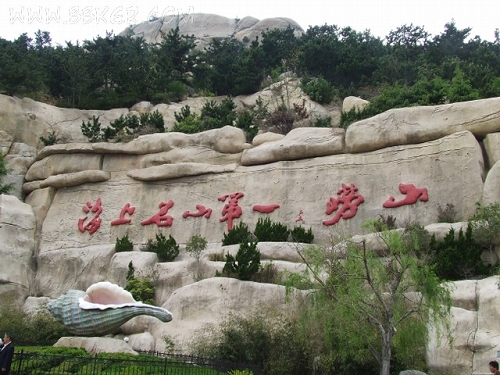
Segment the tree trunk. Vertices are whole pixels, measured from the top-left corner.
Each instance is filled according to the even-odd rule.
[[[383,333],[382,342],[381,364],[380,371],[380,375],[390,375],[390,365],[392,352],[391,351],[391,343],[393,334],[390,329]]]

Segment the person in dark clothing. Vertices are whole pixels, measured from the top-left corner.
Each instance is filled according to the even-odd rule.
[[[12,360],[14,352],[14,346],[12,342],[12,337],[10,333],[5,333],[3,339],[4,345],[0,351],[0,374],[5,375],[9,374]]]

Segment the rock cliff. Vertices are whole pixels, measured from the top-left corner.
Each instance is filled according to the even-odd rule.
[[[347,130],[303,127],[294,129],[286,135],[260,134],[250,145],[241,130],[231,126],[191,135],[175,133],[145,135],[126,143],[85,143],[79,128],[82,120],[90,118],[95,111],[64,110],[28,100],[0,96],[0,144],[17,182],[17,195],[25,198],[23,202],[13,196],[0,196],[0,233],[5,245],[1,247],[0,300],[16,294],[21,304],[28,296],[56,297],[72,288],[85,290],[91,283],[107,280],[124,286],[129,261],[142,276],[156,276],[157,304],[167,307],[174,315],[174,321],[166,325],[148,318],[137,318],[122,327],[122,332],[131,336],[131,341],[159,350],[164,350],[163,335],[174,337],[181,343],[186,342],[202,324],[216,322],[222,314],[247,312],[271,302],[284,307],[285,299],[282,287],[213,277],[224,266],[210,255],[237,250],[220,246],[223,234],[242,220],[253,229],[259,218],[270,218],[290,226],[301,225],[314,231],[316,243],[326,243],[333,234],[365,235],[362,222],[383,215],[392,215],[401,223],[417,220],[433,233],[443,235],[452,224],[436,224],[438,208],[453,203],[459,220],[467,221],[474,212],[476,202],[489,203],[500,202],[497,182],[499,173],[500,98],[429,107],[417,107],[393,110],[351,125]],[[450,347],[432,338],[429,350],[429,363],[432,369],[453,368],[461,373],[480,374],[487,359],[495,356],[498,344],[493,337],[500,334],[497,277],[483,280],[453,283],[453,324],[457,339]],[[181,255],[172,263],[160,263],[155,254],[144,252],[114,253],[115,239],[127,235],[138,248],[159,232],[172,235],[181,245]],[[272,260],[280,270],[299,270],[304,267],[292,244],[259,243],[265,261]],[[195,282],[195,262],[184,250],[184,243],[197,233],[210,242],[200,261],[204,280]],[[54,125],[67,142],[42,148],[37,138]],[[98,112],[108,123],[129,109]],[[164,107],[164,118],[168,119],[177,106]],[[240,105],[251,102],[250,97],[238,99]],[[491,260],[497,262],[500,255],[497,249]],[[337,208],[343,204],[350,210]]]

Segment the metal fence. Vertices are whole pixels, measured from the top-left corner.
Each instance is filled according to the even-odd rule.
[[[249,370],[255,375],[259,374],[258,366],[234,363],[229,361],[210,359],[191,356],[166,354],[155,352],[150,352],[134,357],[110,358],[97,355],[93,356],[74,356],[28,352],[21,351],[14,354],[10,375],[17,375],[168,375],[221,375],[236,370]]]

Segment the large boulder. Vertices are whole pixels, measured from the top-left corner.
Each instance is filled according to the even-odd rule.
[[[395,145],[415,144],[437,139],[461,131],[468,130],[479,138],[483,138],[489,133],[500,132],[500,114],[497,109],[500,104],[500,97],[480,100],[433,106],[392,109],[370,118],[351,124],[346,131],[346,147],[348,152],[356,153],[369,151]]]
[[[0,300],[20,307],[28,296],[34,292],[33,285],[34,274],[35,238],[36,225],[33,210],[30,205],[22,202],[15,196],[0,194],[0,237],[1,241],[0,252]]]
[[[500,297],[499,276],[494,276],[481,280],[473,280],[450,283],[452,301],[451,318],[449,324],[451,336],[449,337],[444,330],[437,331],[435,326],[431,326],[431,333],[427,351],[427,360],[429,368],[434,372],[469,374],[486,374],[487,364],[496,357],[500,347],[495,332],[500,332],[500,310],[497,305]]]

